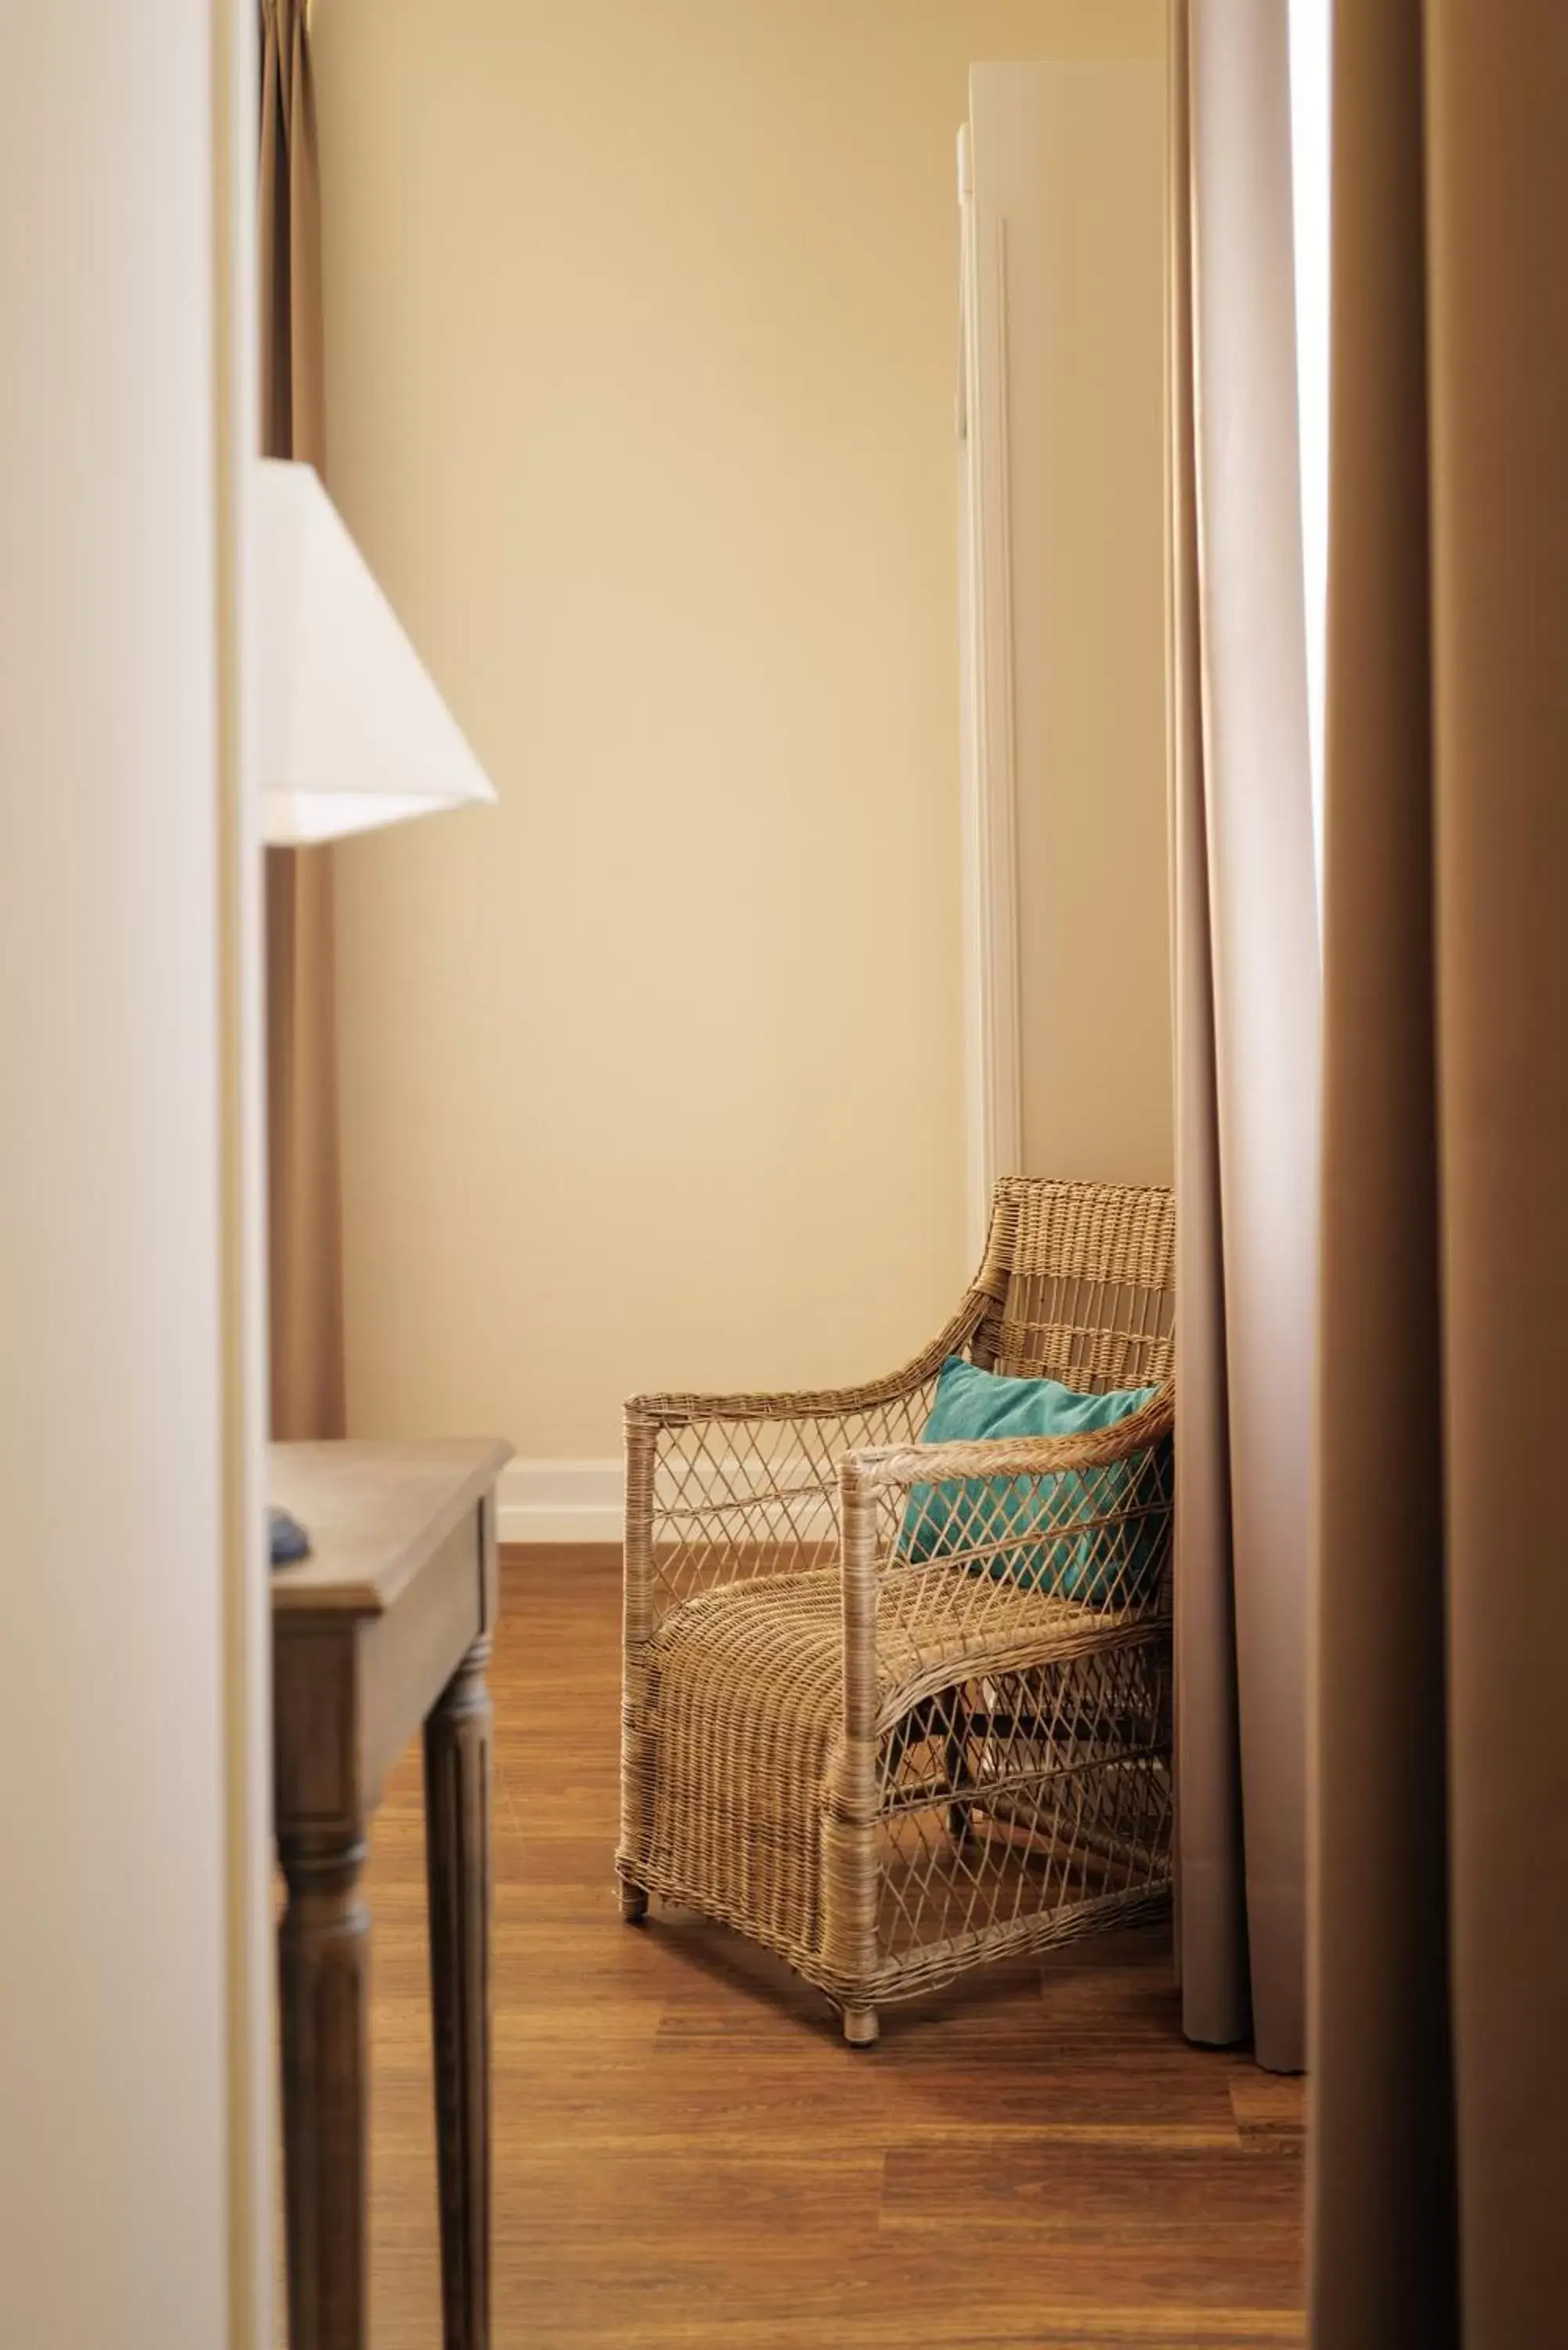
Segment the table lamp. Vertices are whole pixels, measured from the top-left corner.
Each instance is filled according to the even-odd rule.
[[[296,461],[260,459],[254,501],[258,761],[265,839],[269,847],[317,844],[459,804],[495,801],[491,785],[311,465]],[[308,1536],[285,1512],[269,1513],[272,1563],[282,1565],[308,1555]]]

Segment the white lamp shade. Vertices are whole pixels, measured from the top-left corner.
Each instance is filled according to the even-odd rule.
[[[271,459],[259,461],[255,513],[259,760],[265,838],[270,845],[299,845],[327,840],[464,802],[493,802],[494,792],[311,466]]]

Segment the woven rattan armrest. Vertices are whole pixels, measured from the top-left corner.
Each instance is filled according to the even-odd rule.
[[[883,1378],[857,1387],[774,1393],[716,1394],[675,1393],[635,1398],[626,1405],[626,1573],[628,1645],[647,1638],[666,1610],[703,1588],[745,1576],[782,1575],[818,1565],[837,1550],[838,1463],[857,1447],[907,1445],[921,1422],[944,1357],[968,1345],[987,1302],[972,1291],[946,1329],[913,1360]]]
[[[1168,1381],[1145,1407],[1106,1429],[1064,1437],[1012,1438],[957,1440],[896,1448],[863,1448],[846,1456],[840,1473],[846,1482],[875,1489],[900,1489],[953,1480],[1023,1476],[1037,1477],[1104,1468],[1142,1453],[1170,1434],[1174,1425],[1174,1386]]]
[[[986,1301],[971,1295],[962,1310],[930,1345],[907,1364],[879,1379],[859,1386],[812,1390],[723,1394],[674,1393],[635,1397],[625,1407],[628,1423],[663,1429],[689,1427],[701,1422],[851,1417],[907,1396],[936,1375],[947,1355],[960,1351],[970,1340]]]

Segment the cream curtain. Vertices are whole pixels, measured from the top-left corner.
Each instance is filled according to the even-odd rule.
[[[1179,1203],[1176,1633],[1179,1947],[1187,2032],[1219,2044],[1252,2035],[1261,2063],[1293,2070],[1305,2063],[1305,1714],[1318,1127],[1319,978],[1298,485],[1286,0],[1178,0],[1172,13],[1171,158],[1172,709]]]
[[[1562,2139],[1568,2095],[1568,1548],[1561,1496],[1568,1370],[1568,12],[1559,0],[1359,0],[1335,8],[1330,580],[1326,749],[1324,1180],[1314,1998],[1312,2339],[1326,2350],[1555,2350],[1568,2341],[1568,2237]]]
[[[279,1438],[328,1437],[344,1433],[345,1419],[331,865],[329,849],[267,851],[266,900],[271,1430]],[[319,190],[306,0],[263,0],[260,26],[261,96],[258,215],[262,444],[265,453],[306,459],[322,472],[325,459]]]

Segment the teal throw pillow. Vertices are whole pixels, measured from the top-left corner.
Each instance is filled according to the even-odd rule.
[[[1165,1509],[1170,1495],[1168,1437],[1150,1452],[1092,1471],[1065,1471],[1049,1476],[955,1480],[911,1487],[899,1544],[902,1556],[922,1562],[1006,1544],[1005,1550],[966,1561],[971,1571],[1054,1592],[1085,1605],[1142,1605],[1150,1597],[1164,1545]],[[1140,1410],[1158,1391],[1153,1387],[1082,1394],[1049,1378],[1022,1378],[989,1372],[954,1356],[942,1366],[933,1408],[921,1438],[924,1442],[1070,1436],[1105,1430]]]

